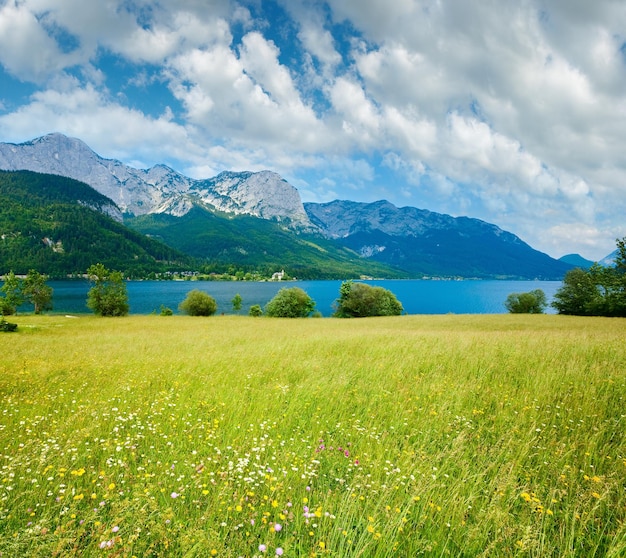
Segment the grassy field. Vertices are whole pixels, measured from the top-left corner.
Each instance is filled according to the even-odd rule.
[[[324,319],[289,320],[227,316],[208,318],[137,316],[118,319],[17,316],[18,332],[0,334],[0,552],[2,556],[125,556],[226,557],[278,556],[386,557],[443,556],[624,557],[626,548],[626,320],[537,315],[461,316],[446,315],[350,320]]]

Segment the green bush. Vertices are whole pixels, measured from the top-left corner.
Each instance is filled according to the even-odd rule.
[[[15,312],[15,308],[7,301],[5,297],[1,296],[0,297],[0,315],[4,316],[13,315]]]
[[[217,304],[214,298],[204,292],[197,289],[194,289],[188,293],[184,301],[180,303],[179,308],[180,311],[191,316],[210,316],[216,313],[217,309]]]
[[[345,318],[360,317],[387,316],[400,315],[403,311],[403,307],[392,292],[384,288],[351,281],[342,282],[340,289],[340,298],[335,302],[336,308],[335,317]]]
[[[8,322],[2,318],[0,318],[0,332],[13,332],[17,330],[17,324]]]
[[[257,305],[252,305],[249,310],[249,316],[255,317],[259,317],[263,315],[263,313],[262,309],[260,305],[256,304]]]
[[[506,309],[511,313],[542,314],[547,306],[547,302],[545,293],[540,288],[532,291],[524,293],[511,293],[507,298],[505,302]]]
[[[170,308],[163,305],[161,305],[160,310],[160,316],[172,316],[173,314],[173,310]]]
[[[315,303],[305,291],[298,287],[283,288],[277,293],[273,299],[268,302],[265,308],[265,314],[270,317],[277,317],[296,318],[309,316],[315,307]]]

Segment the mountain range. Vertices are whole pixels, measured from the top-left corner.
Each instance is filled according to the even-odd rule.
[[[249,266],[276,266],[302,278],[344,278],[348,276],[371,275],[382,277],[420,277],[427,276],[538,279],[560,279],[573,264],[555,259],[532,248],[518,237],[492,224],[468,217],[454,217],[411,207],[399,208],[384,200],[370,203],[337,200],[329,203],[303,203],[297,190],[275,172],[223,172],[212,178],[201,180],[189,178],[164,165],[157,165],[149,169],[136,169],[117,161],[100,157],[80,140],[59,134],[52,134],[20,144],[0,143],[0,169],[8,171],[29,171],[65,177],[87,184],[108,201],[100,200],[95,208],[120,224],[164,243],[178,255],[183,254],[205,262]]]

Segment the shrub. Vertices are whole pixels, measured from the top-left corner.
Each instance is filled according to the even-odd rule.
[[[249,310],[249,316],[255,317],[259,317],[263,315],[263,313],[262,309],[260,305],[256,304],[257,305],[252,305]]]
[[[163,316],[172,316],[173,314],[173,310],[170,308],[163,305],[161,305],[160,310],[160,315]]]
[[[179,308],[180,311],[191,316],[210,316],[216,313],[217,309],[217,304],[214,298],[202,291],[195,289],[188,293],[184,301],[180,303]]]
[[[4,316],[13,315],[15,312],[15,308],[7,301],[5,297],[1,296],[0,297],[0,315]]]
[[[307,317],[314,309],[315,303],[305,291],[298,287],[291,288],[283,288],[277,293],[273,299],[268,302],[265,308],[265,314],[270,317],[283,317],[290,318]]]
[[[17,330],[17,324],[8,322],[2,318],[0,318],[0,332],[13,332]]]
[[[335,316],[341,318],[362,317],[387,316],[400,315],[403,311],[403,307],[392,292],[381,287],[373,286],[362,283],[354,283],[351,281],[342,282],[340,289],[340,298],[335,302],[336,308]]]
[[[511,293],[507,298],[505,302],[506,309],[511,313],[543,314],[547,304],[546,295],[540,288],[532,291],[524,293]]]

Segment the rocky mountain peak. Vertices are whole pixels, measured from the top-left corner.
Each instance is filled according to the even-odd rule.
[[[200,205],[212,205],[220,211],[252,215],[265,219],[277,220],[298,228],[312,228],[297,190],[277,174],[269,171],[255,172],[224,172],[217,176],[206,180],[196,180],[185,176],[165,165],[157,165],[149,169],[136,169],[116,160],[102,158],[94,152],[81,140],[54,133],[20,144],[0,143],[0,170],[27,170],[70,177],[85,183],[109,198],[125,213],[132,215],[155,213],[169,213],[179,216],[189,211],[197,201]]]

